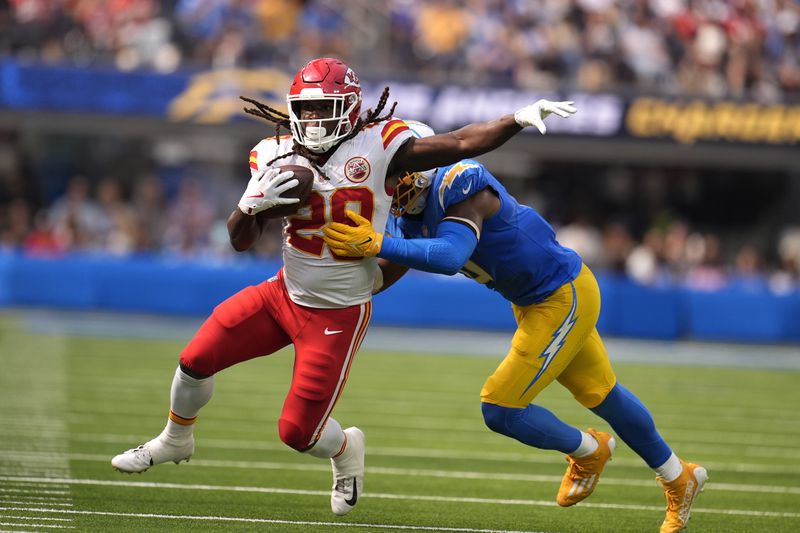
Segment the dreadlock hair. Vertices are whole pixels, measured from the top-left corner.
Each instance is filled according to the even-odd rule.
[[[251,98],[240,96],[240,99],[255,106],[255,108],[245,107],[244,112],[265,120],[274,124],[276,129],[275,140],[279,142],[281,127],[291,131],[291,126],[289,115]],[[364,119],[359,117],[352,131],[340,141],[340,144],[356,136],[365,126],[386,121],[392,118],[397,102],[394,102],[387,115],[380,116],[388,100],[390,92],[388,86],[383,90],[377,106],[373,109],[368,109]],[[265,164],[269,166],[281,159],[296,155],[306,158],[316,169],[325,180],[329,179],[320,168],[320,155],[313,152],[295,140],[291,151],[276,157]]]

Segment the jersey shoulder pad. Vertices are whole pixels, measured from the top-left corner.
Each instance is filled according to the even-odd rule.
[[[249,157],[249,166],[252,172],[254,172],[266,166],[266,163],[274,159],[279,153],[285,153],[280,147],[287,143],[285,138],[281,137],[278,142],[274,137],[270,137],[261,140],[250,152]]]
[[[436,192],[439,205],[443,210],[468,198],[486,187],[486,171],[482,164],[472,160],[463,160],[453,165],[440,169],[437,175]]]
[[[413,136],[413,133],[405,122],[401,119],[393,118],[382,125],[380,132],[382,144],[385,151],[389,152],[393,152],[409,138]]]

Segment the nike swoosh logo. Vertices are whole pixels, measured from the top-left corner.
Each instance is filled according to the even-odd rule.
[[[341,333],[344,331],[342,330],[330,330],[326,327],[324,331],[324,335],[331,335]]]
[[[265,196],[263,192],[261,192],[257,195],[247,196],[247,198],[262,198]]]
[[[345,500],[345,503],[351,507],[356,505],[358,496],[357,491],[357,481],[355,477],[353,479],[353,493],[351,498]]]
[[[462,193],[466,195],[470,191],[472,183],[470,182],[466,187],[462,189]]]

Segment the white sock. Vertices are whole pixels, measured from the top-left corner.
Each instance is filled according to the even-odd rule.
[[[569,455],[575,458],[581,458],[592,454],[598,449],[599,445],[598,441],[589,433],[581,431],[581,442],[577,449],[571,453]]]
[[[665,463],[658,467],[653,469],[656,474],[667,482],[677,479],[681,474],[683,470],[683,466],[679,458],[673,453],[672,453]]]
[[[195,420],[200,409],[210,400],[214,390],[214,376],[198,380],[184,373],[178,366],[174,376],[171,388],[170,416],[162,435],[169,441],[184,441],[192,434]]]
[[[318,440],[313,447],[306,452],[313,456],[321,458],[331,458],[339,454],[342,450],[345,444],[345,435],[339,423],[331,417],[329,417]]]

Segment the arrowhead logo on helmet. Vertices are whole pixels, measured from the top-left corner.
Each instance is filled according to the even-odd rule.
[[[352,69],[348,68],[345,75],[345,85],[352,86],[360,88],[359,80],[355,73]]]

